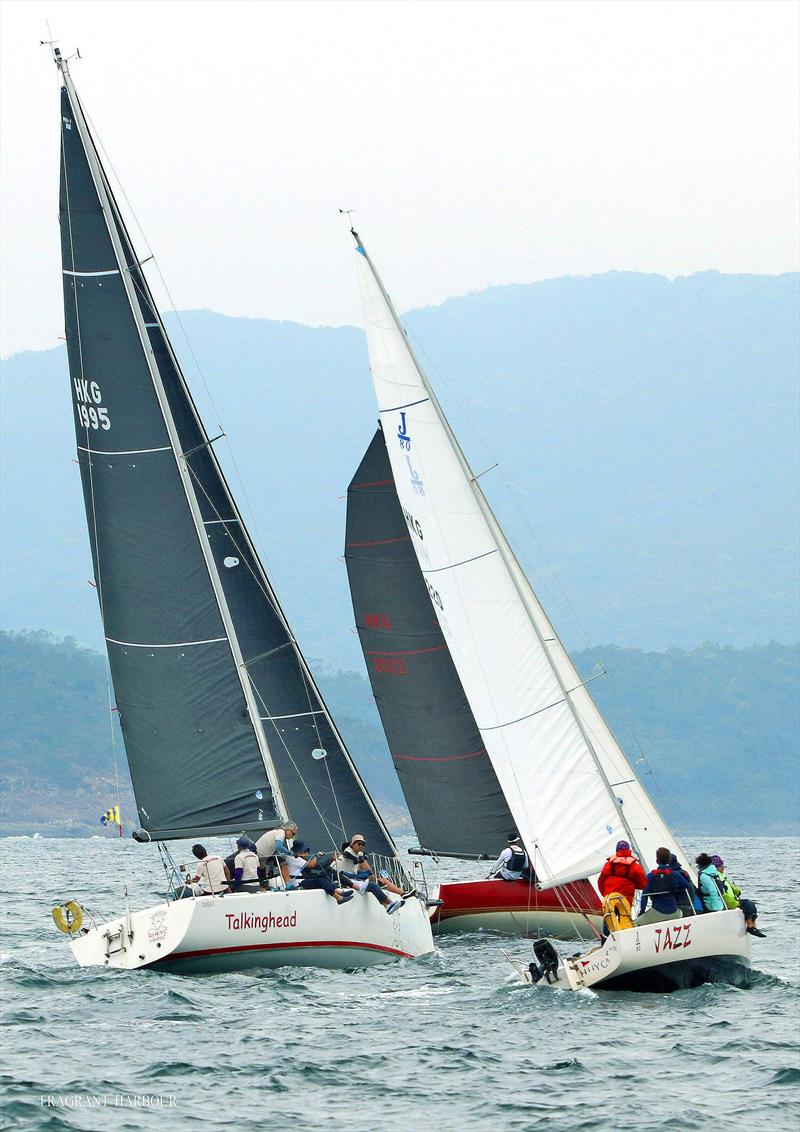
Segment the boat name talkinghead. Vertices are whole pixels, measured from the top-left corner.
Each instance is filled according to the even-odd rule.
[[[243,930],[257,928],[264,934],[269,928],[280,927],[297,927],[297,914],[295,910],[291,915],[277,916],[271,913],[263,915],[242,913],[238,914],[225,914],[228,930]]]

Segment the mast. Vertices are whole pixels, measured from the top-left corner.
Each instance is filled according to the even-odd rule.
[[[58,48],[54,47],[54,57],[66,89],[74,117],[92,175],[94,185],[106,217],[106,225],[130,307],[168,433],[178,471],[225,629],[270,787],[279,813],[287,814],[286,806],[272,760],[258,709],[239,647],[236,632],[209,546],[195,494],[189,476],[186,458],[181,449],[175,425],[136,294],[116,226],[110,222],[113,210],[104,175],[70,74],[69,67]]]

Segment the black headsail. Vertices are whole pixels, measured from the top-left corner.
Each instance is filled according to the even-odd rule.
[[[397,496],[382,431],[378,429],[348,489],[345,556],[356,622],[372,688],[395,765],[421,844],[439,854],[466,857],[497,854],[514,824],[449,653],[411,543],[408,528]]]
[[[103,170],[65,63],[57,57],[64,80],[62,115],[61,221],[67,341],[80,463],[97,586],[116,699],[142,827],[153,839],[270,828],[279,817],[293,817],[307,838],[326,846],[358,828],[376,852],[393,853],[392,841],[364,789],[316,687],[248,535],[186,385]]]

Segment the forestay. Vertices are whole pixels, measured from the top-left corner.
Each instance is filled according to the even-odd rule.
[[[620,837],[630,836],[646,862],[652,861],[657,844],[678,847],[603,721],[520,568],[414,356],[393,307],[360,240],[354,232],[371,370],[398,498],[430,598],[498,780],[539,873],[554,881],[595,873]]]
[[[61,219],[66,331],[78,448],[97,587],[117,704],[142,828],[152,838],[185,837],[245,830],[256,833],[290,816],[320,849],[337,843],[355,827],[366,833],[375,851],[393,853],[392,841],[366,794],[305,663],[256,554],[196,410],[124,226],[65,65],[59,61],[65,84],[62,93]]]
[[[395,765],[421,845],[441,855],[469,857],[496,856],[514,823],[435,615],[397,495],[383,435],[378,428],[348,489],[345,557],[357,628],[373,692]]]

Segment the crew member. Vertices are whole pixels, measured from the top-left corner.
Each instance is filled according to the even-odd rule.
[[[647,882],[647,877],[639,861],[633,854],[628,840],[618,840],[615,854],[607,859],[598,877],[597,885],[601,895],[605,897],[613,893],[620,893],[632,908],[636,892],[643,889]]]
[[[489,878],[500,878],[507,881],[525,880],[535,883],[536,878],[530,867],[529,857],[517,833],[513,832],[508,835],[508,845],[500,854],[490,871]]]
[[[274,868],[276,862],[285,885],[289,878],[286,860],[290,853],[293,841],[297,834],[298,828],[294,822],[288,822],[282,827],[267,831],[256,841],[256,850],[258,857],[259,871],[258,875],[263,887],[265,887],[269,869]]]
[[[665,847],[659,847],[656,852],[656,868],[650,871],[642,895],[640,912],[636,921],[638,925],[682,917],[677,898],[680,893],[688,889],[689,881],[682,871],[670,869],[671,851]],[[648,899],[653,907],[647,911]]]

